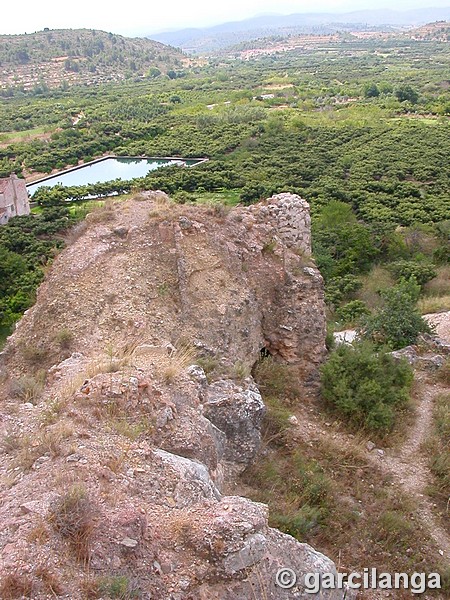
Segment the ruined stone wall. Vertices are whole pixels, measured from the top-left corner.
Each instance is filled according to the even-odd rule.
[[[11,174],[11,181],[14,192],[13,193],[13,199],[17,215],[25,215],[30,214],[30,210],[29,199],[25,181],[23,179],[19,179],[15,174]]]
[[[310,256],[311,252],[311,222],[308,203],[298,195],[287,193],[281,193],[271,197],[263,203],[253,205],[246,210],[260,222],[272,222],[279,237],[288,248],[294,248]]]
[[[30,208],[28,194],[24,180],[20,179],[14,174],[12,174],[6,184],[3,185],[3,190],[0,194],[0,224],[5,224],[11,217],[22,215],[26,215],[30,213]]]

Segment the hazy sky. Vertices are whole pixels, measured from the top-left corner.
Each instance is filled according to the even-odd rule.
[[[52,29],[61,28],[93,28],[128,35],[141,35],[166,30],[217,24],[222,22],[242,19],[264,13],[288,14],[292,13],[333,11],[338,12],[368,8],[388,8],[403,9],[423,7],[441,7],[450,5],[450,0],[350,0],[256,0],[128,0],[111,0],[107,2],[100,0],[76,0],[70,3],[59,0],[23,0],[16,4],[10,0],[2,3],[0,29],[0,33],[30,33],[48,27]]]

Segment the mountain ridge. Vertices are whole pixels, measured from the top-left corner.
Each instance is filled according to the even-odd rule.
[[[288,15],[263,15],[240,21],[232,21],[204,28],[187,28],[146,35],[147,38],[178,47],[187,52],[197,53],[218,50],[236,43],[273,35],[282,35],[298,33],[316,33],[318,28],[324,28],[327,33],[331,27],[336,31],[343,26],[374,27],[407,27],[423,25],[430,22],[450,19],[450,6],[446,8],[435,8],[415,9],[404,11],[385,9],[364,10],[341,13],[295,13]]]

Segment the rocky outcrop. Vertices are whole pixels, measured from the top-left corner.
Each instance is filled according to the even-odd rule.
[[[206,396],[207,400],[204,406],[204,415],[221,431],[225,434],[225,440],[224,459],[234,463],[242,464],[244,468],[254,459],[259,449],[261,441],[261,430],[262,422],[265,412],[265,407],[260,392],[250,377],[241,386],[230,380],[219,380],[208,386]]]
[[[215,210],[170,205],[164,196],[148,201],[132,201],[111,211],[97,213],[85,232],[55,260],[55,264],[39,292],[38,303],[23,318],[8,345],[9,365],[24,368],[39,354],[41,364],[49,366],[61,359],[56,339],[61,330],[70,329],[77,349],[86,354],[108,346],[115,350],[141,343],[159,346],[182,339],[195,346],[199,354],[218,359],[230,368],[237,363],[250,370],[263,349],[297,367],[302,381],[313,379],[325,352],[325,314],[322,279],[310,256],[309,208],[304,200],[292,194],[280,194],[258,205],[233,209],[227,215]]]
[[[323,590],[316,594],[305,594],[305,574],[335,572],[333,562],[309,546],[268,527],[267,506],[226,494],[226,483],[258,456],[265,405],[249,372],[263,350],[290,364],[305,387],[313,380],[324,352],[325,327],[322,280],[310,257],[309,206],[299,197],[282,193],[257,206],[235,209],[227,214],[212,209],[188,208],[170,204],[164,195],[132,201],[92,216],[83,235],[59,256],[39,292],[37,304],[24,316],[1,359],[6,370],[4,394],[6,408],[18,403],[7,387],[26,372],[37,379],[46,369],[46,383],[43,391],[14,410],[5,409],[9,447],[1,468],[11,478],[0,512],[1,577],[20,572],[30,584],[35,598],[46,598],[45,569],[59,573],[61,594],[77,600],[92,583],[125,577],[129,592],[160,600],[243,600],[251,597],[269,599],[316,597],[340,600],[343,591]],[[284,566],[296,572],[297,584],[287,591],[276,584],[276,572]],[[196,361],[210,366],[217,376],[210,382]],[[71,350],[58,344],[60,339],[70,339]],[[83,538],[74,535],[82,527]]]

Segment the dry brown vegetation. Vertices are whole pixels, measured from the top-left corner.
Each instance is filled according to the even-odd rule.
[[[244,493],[257,501],[268,503],[270,510],[270,524],[319,549],[335,560],[343,571],[360,570],[368,564],[391,572],[439,571],[443,579],[443,589],[449,590],[450,579],[445,560],[439,556],[428,523],[422,521],[418,497],[407,494],[391,472],[385,468],[383,458],[366,451],[367,433],[361,432],[347,433],[345,424],[337,422],[325,413],[315,400],[298,402],[289,398],[289,377],[282,367],[272,365],[264,360],[255,374],[265,395],[268,408],[264,429],[265,451],[259,461],[246,470],[242,479]],[[437,400],[435,412],[436,431],[427,447],[431,452],[430,467],[436,478],[436,485],[426,491],[441,502],[448,500],[448,467],[446,457],[450,455],[444,441],[450,439],[448,429],[448,395]],[[408,428],[415,422],[411,416],[395,430],[383,443],[400,447],[407,439]],[[409,593],[398,591],[398,598],[409,598]],[[299,424],[291,424],[291,415],[296,415]]]
[[[90,552],[90,548],[94,527],[94,517],[95,513],[93,504],[84,488],[80,486],[73,486],[65,495],[55,501],[50,509],[49,518],[50,522],[54,528],[68,544],[78,560],[85,562],[89,560]]]
[[[8,574],[3,577],[0,583],[0,597],[4,600],[13,600],[25,597],[29,597],[33,590],[33,581],[29,577],[18,572]]]
[[[448,518],[450,507],[450,392],[446,392],[438,395],[434,409],[433,420],[433,429],[430,433],[429,437],[425,443],[425,448],[428,455],[430,468],[434,478],[432,483],[427,490],[430,495],[438,502],[444,518]]]

